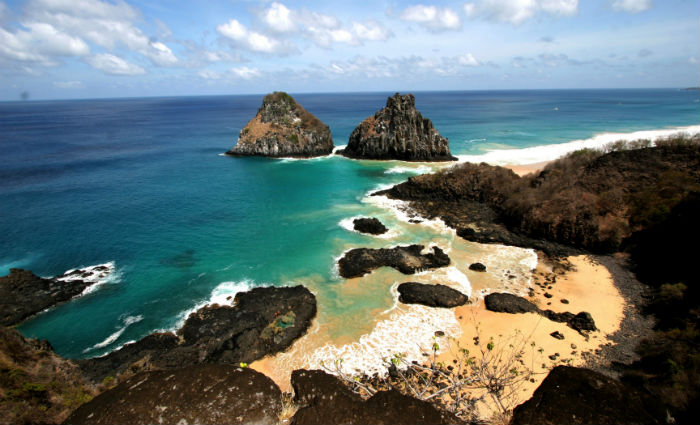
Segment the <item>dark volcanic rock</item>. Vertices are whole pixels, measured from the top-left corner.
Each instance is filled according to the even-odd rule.
[[[532,303],[521,297],[512,294],[504,293],[493,293],[487,295],[484,299],[485,305],[487,310],[496,312],[515,313],[527,313],[529,312],[540,313],[540,309]]]
[[[178,368],[203,363],[231,364],[236,365],[242,362],[249,363],[266,355],[284,350],[297,338],[305,333],[316,314],[316,298],[310,291],[302,286],[277,288],[273,287],[257,288],[250,291],[236,294],[234,306],[207,306],[190,315],[178,333],[179,337],[171,333],[153,334],[102,357],[78,361],[85,374],[98,383],[108,375],[114,376],[127,370],[135,363],[131,369],[139,370],[143,368]]]
[[[334,146],[329,128],[295,101],[292,97],[283,92],[276,92],[266,95],[256,116],[242,129],[236,146],[226,154],[237,156],[298,157],[308,157],[328,155],[333,151]]]
[[[534,393],[532,398],[514,409],[511,425],[572,425],[595,424],[660,424],[666,422],[660,420],[663,416],[657,407],[658,403],[645,394],[616,380],[591,370],[566,366],[558,366],[553,369]]]
[[[542,310],[532,303],[521,297],[512,294],[504,293],[493,293],[488,295],[484,298],[486,309],[494,312],[517,313],[526,313],[531,312],[539,314],[553,321],[565,323],[570,327],[582,334],[591,331],[597,331],[594,320],[589,312],[582,312],[575,314],[568,312],[555,312],[551,310]]]
[[[301,406],[292,419],[292,424],[296,425],[317,424],[334,424],[338,425],[363,424],[393,425],[398,424],[457,424],[462,422],[448,414],[438,411],[430,403],[418,400],[401,394],[395,390],[379,392],[369,399],[365,401],[357,395],[349,391],[338,379],[319,370],[308,371],[304,370],[297,370],[292,373],[291,383],[296,392],[295,401]]]
[[[423,284],[415,282],[406,282],[398,285],[399,299],[400,302],[410,304],[420,304],[432,307],[443,307],[450,308],[460,306],[468,302],[468,297],[461,292],[444,285],[438,284]]]
[[[359,218],[353,220],[354,230],[359,232],[377,235],[385,233],[388,229],[376,218]]]
[[[415,108],[415,99],[412,94],[402,95],[396,93],[393,97],[389,97],[385,108],[377,112],[360,123],[351,134],[346,148],[339,153],[347,157],[362,159],[376,159],[380,160],[393,159],[409,161],[446,161],[457,160],[450,153],[448,140],[440,135],[429,119],[423,117]]]
[[[80,294],[83,290],[95,282],[78,279],[82,270],[76,270],[70,274],[71,280],[63,281],[58,279],[68,276],[61,276],[50,279],[41,278],[27,270],[12,268],[7,276],[0,277],[0,325],[9,326],[16,325],[31,316],[59,303],[67,301]]]
[[[274,382],[264,375],[248,368],[243,369],[227,365],[199,365],[175,370],[165,370],[140,373],[126,380],[116,387],[101,394],[91,401],[81,406],[66,420],[65,424],[171,424],[182,423],[197,424],[277,424],[281,406],[281,392]]]
[[[480,272],[485,272],[486,270],[486,266],[481,263],[477,263],[470,264],[469,268],[470,270]]]
[[[359,277],[370,272],[375,269],[384,266],[392,267],[405,274],[413,274],[417,271],[424,269],[443,267],[450,264],[450,258],[437,246],[433,246],[433,253],[421,254],[424,245],[411,245],[409,246],[399,246],[388,249],[379,249],[359,248],[348,251],[338,262],[340,275],[345,278]]]

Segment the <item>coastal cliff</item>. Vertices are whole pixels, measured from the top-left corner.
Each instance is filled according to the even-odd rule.
[[[402,95],[398,93],[387,99],[386,107],[361,122],[351,133],[347,147],[339,153],[349,158],[387,160],[391,159],[409,161],[446,161],[457,160],[450,153],[448,139],[441,136],[433,126],[431,120],[422,116],[415,106],[415,98],[412,94]]]
[[[236,147],[225,153],[234,156],[296,157],[310,157],[328,155],[332,153],[334,147],[330,130],[326,125],[296,102],[291,96],[283,92],[275,92],[264,97],[262,105],[253,119],[241,130]]]

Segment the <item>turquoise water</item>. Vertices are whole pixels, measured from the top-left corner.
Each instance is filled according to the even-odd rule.
[[[361,291],[337,276],[333,263],[347,249],[360,246],[380,247],[413,242],[454,244],[454,236],[426,226],[408,226],[390,211],[362,201],[367,192],[382,185],[390,185],[429,168],[425,165],[349,160],[338,156],[304,161],[227,157],[219,155],[233,146],[239,131],[256,112],[263,96],[220,96],[0,103],[0,141],[4,160],[0,175],[0,274],[6,274],[10,267],[27,268],[42,276],[54,276],[72,268],[114,262],[117,272],[97,290],[41,314],[18,327],[25,335],[49,339],[59,354],[69,357],[97,356],[158,329],[173,329],[191,309],[214,298],[256,285],[306,284],[319,296],[320,322],[331,323],[329,337],[351,339],[372,329],[372,314],[392,307],[394,299],[383,283],[368,280]],[[698,91],[662,90],[602,90],[415,93],[417,107],[449,141],[454,155],[480,155],[493,148],[522,148],[585,139],[604,132],[630,132],[700,124]],[[299,94],[294,98],[331,127],[336,145],[344,145],[355,125],[384,105],[389,92],[358,94]],[[377,215],[399,232],[393,239],[379,239],[350,232],[339,225],[340,220],[362,215]],[[381,279],[399,279],[389,273]]]

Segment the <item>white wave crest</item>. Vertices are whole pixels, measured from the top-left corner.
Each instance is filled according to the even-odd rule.
[[[115,332],[110,335],[102,341],[90,347],[83,350],[83,354],[93,350],[103,348],[115,342],[126,330],[131,324],[137,323],[144,319],[142,315],[138,315],[136,316],[128,316],[123,319],[122,327]]]
[[[538,258],[534,249],[529,249],[512,246],[494,244],[490,246],[494,249],[492,253],[485,256],[481,261],[487,268],[487,272],[497,277],[504,286],[499,291],[512,293],[516,295],[524,296],[532,285],[532,272],[537,266],[538,262]],[[476,295],[480,298],[482,298],[490,293],[491,289],[483,289]]]
[[[392,167],[385,171],[385,174],[423,174],[432,172],[433,170],[430,166],[420,165],[415,167],[407,166],[396,166]]]
[[[610,143],[620,140],[630,141],[640,139],[649,139],[653,141],[673,135],[685,133],[692,135],[700,133],[700,125],[657,130],[639,131],[628,133],[604,133],[596,135],[588,139],[576,140],[558,144],[543,145],[520,149],[503,149],[491,150],[484,154],[478,155],[458,155],[459,161],[477,163],[485,162],[492,165],[512,165],[529,164],[554,160],[568,153],[585,148],[600,148]]]
[[[394,311],[388,319],[380,321],[369,334],[362,335],[357,342],[339,346],[328,344],[317,349],[306,358],[304,362],[311,369],[320,369],[324,365],[332,367],[338,359],[343,359],[339,366],[343,373],[353,374],[362,373],[370,375],[377,373],[381,375],[386,374],[386,365],[384,359],[389,360],[394,354],[401,353],[407,361],[423,361],[422,352],[431,352],[436,331],[444,331],[446,336],[459,337],[461,329],[452,309],[436,309],[419,305],[403,305],[397,304]]]
[[[224,306],[229,305],[233,305],[235,299],[235,295],[240,292],[246,292],[256,286],[252,281],[246,279],[238,282],[232,281],[225,281],[215,287],[210,294],[209,298],[198,303],[194,306],[178,314],[176,322],[174,326],[168,329],[163,329],[159,331],[176,331],[183,326],[189,315],[206,306],[216,304]]]

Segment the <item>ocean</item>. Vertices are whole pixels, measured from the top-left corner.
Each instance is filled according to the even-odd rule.
[[[157,330],[175,330],[192,310],[212,302],[229,303],[236,292],[263,285],[306,285],[317,295],[319,315],[308,338],[292,350],[294,366],[311,366],[343,356],[349,369],[369,370],[392,350],[415,353],[419,344],[429,343],[435,328],[451,333],[460,332],[451,312],[397,304],[396,285],[407,280],[445,283],[475,297],[493,290],[524,291],[537,258],[532,250],[464,242],[439,221],[411,223],[401,204],[366,194],[446,165],[350,160],[337,155],[307,160],[223,157],[222,153],[234,146],[240,129],[255,115],[264,95],[13,102],[0,103],[0,145],[4,162],[0,172],[0,276],[13,267],[26,268],[41,276],[54,276],[75,268],[108,263],[114,270],[90,292],[40,314],[17,327],[24,335],[48,339],[59,354],[71,358],[97,357]],[[462,160],[500,164],[528,163],[551,159],[582,146],[598,146],[622,138],[650,137],[679,130],[700,130],[699,92],[673,89],[583,90],[415,92],[417,107],[450,142],[451,152]],[[381,269],[363,278],[344,280],[337,275],[336,261],[346,250],[358,247],[387,247],[411,243],[441,246],[454,261],[446,268],[407,277],[392,269]],[[345,145],[355,125],[385,105],[389,93],[293,94],[296,100],[330,127],[336,146]],[[377,216],[392,230],[381,238],[352,232],[352,217]],[[474,261],[489,263],[488,273],[478,275],[466,269]]]

